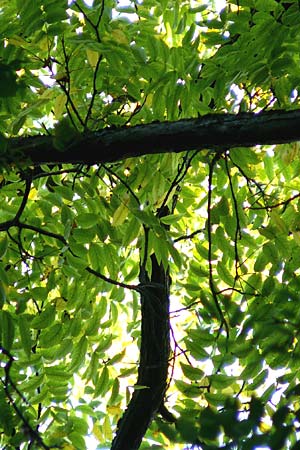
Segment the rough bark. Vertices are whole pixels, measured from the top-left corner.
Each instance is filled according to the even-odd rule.
[[[55,149],[52,136],[38,136],[15,138],[9,139],[6,151],[1,154],[1,158],[6,164],[25,162],[30,162],[35,165],[57,163],[75,163],[92,164],[112,162],[122,160],[129,157],[136,157],[148,154],[175,152],[206,149],[219,150],[229,149],[235,147],[248,147],[260,144],[281,144],[300,140],[300,110],[288,111],[277,111],[266,111],[258,114],[251,113],[231,114],[214,114],[195,119],[185,119],[174,122],[161,122],[135,126],[110,129],[106,129],[83,136],[63,151]]]

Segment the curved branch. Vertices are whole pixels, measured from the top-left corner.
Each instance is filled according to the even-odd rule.
[[[0,223],[0,231],[7,231],[10,227],[19,225],[19,220],[26,206],[28,199],[31,187],[31,177],[26,177],[25,180],[25,189],[20,206],[14,218],[4,222]]]

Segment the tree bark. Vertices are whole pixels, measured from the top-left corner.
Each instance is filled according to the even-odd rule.
[[[169,330],[169,276],[162,264],[158,264],[155,254],[151,255],[152,270],[151,279],[142,267],[140,276],[141,286],[141,334],[140,357],[136,390],[134,392],[125,412],[118,425],[117,431],[110,450],[137,450],[151,422],[163,403],[167,383],[170,347]]]
[[[249,147],[261,144],[266,145],[287,143],[300,140],[300,110],[284,111],[277,110],[258,113],[224,114],[213,114],[194,119],[185,119],[173,122],[159,122],[131,127],[109,128],[85,135],[68,146],[64,151],[58,150],[53,146],[53,136],[38,136],[14,138],[9,139],[5,152],[1,152],[1,159],[6,164],[29,164],[38,165],[43,164],[70,163],[95,164],[119,161],[131,157],[137,157],[148,154],[179,152],[204,149],[221,151],[236,147]]]
[[[125,412],[118,425],[115,437],[112,443],[111,450],[138,450],[145,434],[155,414],[164,410],[164,398],[167,387],[170,350],[170,333],[169,310],[170,282],[169,269],[164,267],[162,263],[158,263],[156,256],[153,252],[150,257],[151,261],[151,276],[146,272],[145,262],[140,266],[141,330],[140,357],[138,371],[138,376],[135,390]],[[169,210],[166,206],[156,212],[159,217],[169,214]],[[168,416],[174,419],[171,414],[166,410]]]

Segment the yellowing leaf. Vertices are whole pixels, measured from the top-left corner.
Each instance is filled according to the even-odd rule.
[[[153,180],[152,191],[152,197],[154,201],[155,202],[162,198],[164,195],[166,189],[165,186],[165,179],[159,171],[154,178]]]
[[[64,72],[58,72],[53,78],[58,81],[62,81],[67,80],[67,73],[63,71]]]
[[[288,165],[293,162],[298,152],[298,147],[297,143],[292,143],[290,144],[289,144],[279,147],[279,153],[280,157],[285,165]]]
[[[104,420],[103,428],[103,432],[105,441],[111,441],[112,439],[112,430],[108,415],[106,416]]]
[[[128,44],[128,39],[126,35],[122,30],[118,29],[114,30],[111,33],[112,40],[120,44]]]
[[[266,433],[270,431],[271,427],[270,425],[265,422],[262,421],[261,423],[260,421],[259,428],[262,433]]]
[[[2,258],[6,253],[8,246],[8,240],[7,235],[3,235],[5,236],[0,239],[0,258]]]
[[[44,51],[47,51],[49,48],[49,40],[48,36],[44,36],[43,38],[39,40],[38,44],[40,49]]]
[[[25,69],[21,68],[23,69],[21,69],[15,72],[17,73],[18,77],[22,77],[26,72],[25,73]]]
[[[99,59],[99,53],[95,51],[90,49],[86,49],[87,58],[90,65],[90,66],[94,69]]]
[[[63,450],[76,450],[76,449],[72,444],[66,443],[61,447]]]
[[[53,299],[53,304],[54,304],[57,311],[61,311],[65,310],[66,306],[66,300],[62,297],[55,297],[57,298]]]
[[[297,245],[300,246],[300,231],[294,231],[293,234],[294,239]]]
[[[62,116],[65,108],[66,100],[66,96],[63,94],[61,94],[56,97],[56,98],[54,106],[54,111],[55,117],[58,121]]]
[[[129,196],[127,193],[123,198],[121,203],[117,209],[115,211],[112,220],[112,224],[114,227],[122,225],[128,215],[128,210]]]
[[[15,36],[10,38],[9,37],[8,42],[11,46],[12,45],[19,47],[23,47],[24,48],[30,46],[30,43],[29,43],[24,39],[19,36]]]
[[[286,223],[285,222],[280,216],[277,210],[273,209],[270,214],[271,221],[275,224],[276,228],[282,233],[286,233],[288,232]]]
[[[143,385],[137,385],[137,384],[133,386],[134,390],[140,390],[149,389],[149,386]]]
[[[98,441],[101,442],[103,441],[103,434],[100,427],[96,424],[94,424],[92,431],[93,434]]]
[[[151,93],[148,95],[147,95],[145,103],[146,106],[151,107],[153,102],[153,94]]]
[[[28,198],[31,200],[36,200],[38,191],[37,190],[36,188],[32,188],[29,194]]]
[[[108,414],[115,416],[117,416],[121,415],[122,411],[122,407],[121,409],[120,405],[121,404],[117,405],[108,406],[107,409]]]

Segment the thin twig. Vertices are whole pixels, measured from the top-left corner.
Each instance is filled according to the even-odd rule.
[[[98,71],[100,66],[100,64],[103,58],[103,57],[102,53],[98,58],[94,69],[93,80],[93,87],[92,94],[87,113],[84,122],[84,131],[88,131],[88,121],[90,118],[94,104],[98,92],[96,84]]]
[[[200,230],[195,230],[195,231],[188,235],[184,235],[174,239],[173,241],[174,243],[183,240],[193,239],[196,236],[201,233],[203,233],[206,231],[203,229],[198,229]]]
[[[271,205],[267,205],[260,207],[249,206],[248,208],[247,206],[243,209],[260,210],[268,210],[277,208],[281,206],[285,206],[285,207],[291,202],[296,199],[300,197],[300,193],[297,194],[291,197],[290,198],[275,204]]]
[[[64,83],[64,82],[58,80],[58,83],[65,94],[67,98],[67,102],[66,106],[70,120],[72,120],[72,116],[69,110],[68,109],[68,103],[69,103],[74,113],[82,127],[84,128],[84,122],[81,117],[72,99],[70,94],[71,84],[71,76],[69,66],[69,57],[67,54],[64,41],[64,38],[61,39],[62,46],[65,62],[65,67],[67,82],[67,88]]]
[[[86,267],[85,270],[99,278],[108,283],[113,285],[127,289],[134,290],[138,292],[142,291],[142,287],[138,285],[132,285],[128,284],[118,281],[116,281],[104,275],[97,271],[96,271],[89,267]]]
[[[176,188],[179,184],[184,178],[185,177],[193,159],[199,151],[194,151],[190,156],[190,152],[187,152],[183,158],[182,162],[178,167],[177,173],[168,190],[166,194],[162,203],[161,208],[163,208],[167,203],[170,195],[174,188]]]
[[[16,224],[15,225],[22,229],[26,229],[34,231],[38,233],[46,236],[51,237],[60,241],[66,246],[68,246],[68,243],[64,237],[56,233],[52,232],[46,230],[33,225],[32,225],[25,223],[19,222]]]
[[[135,200],[138,205],[139,206],[140,206],[140,202],[139,199],[132,189],[130,185],[121,177],[115,172],[107,166],[104,164],[102,164],[102,167],[113,176],[119,180],[126,188],[131,194],[132,196]]]

